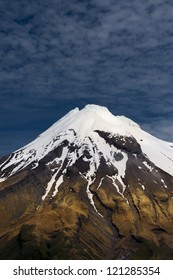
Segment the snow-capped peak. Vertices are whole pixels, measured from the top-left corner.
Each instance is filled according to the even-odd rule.
[[[140,128],[138,124],[127,118],[123,116],[115,116],[105,107],[100,106],[91,104],[92,105],[87,105],[80,111],[78,107],[71,111],[47,130],[39,136],[44,137],[48,135],[54,137],[59,133],[66,130],[73,129],[77,133],[83,138],[89,136],[92,131],[96,130],[101,130],[105,131],[110,132],[114,131],[118,129],[118,134],[122,133],[124,135],[129,135],[130,131],[130,127]]]
[[[123,116],[115,116],[105,107],[94,105],[87,105],[81,111],[77,108],[71,111],[39,136],[38,138],[21,149],[20,149],[13,153],[7,161],[0,166],[1,170],[1,178],[4,178],[3,172],[9,167],[13,165],[16,166],[8,176],[12,175],[23,168],[33,163],[36,167],[38,165],[40,160],[63,143],[66,139],[70,143],[74,143],[78,145],[87,145],[91,141],[97,148],[99,153],[101,152],[103,155],[108,156],[106,151],[109,150],[109,144],[102,144],[98,131],[106,132],[111,137],[122,136],[124,140],[128,137],[133,138],[137,141],[140,146],[143,153],[147,156],[150,161],[163,170],[172,175],[173,173],[173,150],[171,147],[170,143],[162,141],[152,136],[141,129],[138,124]]]
[[[87,110],[91,112],[94,112],[99,116],[105,120],[106,120],[111,123],[119,125],[117,124],[119,124],[127,126],[139,127],[137,128],[141,127],[136,123],[124,116],[115,116],[109,111],[107,107],[97,105],[89,104],[90,105],[86,105],[81,111],[81,112],[85,113],[86,111]]]

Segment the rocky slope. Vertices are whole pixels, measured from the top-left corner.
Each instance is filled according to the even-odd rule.
[[[94,105],[87,105],[84,109],[80,110],[76,108],[38,137],[35,141],[7,156],[0,159],[0,259],[173,259],[173,144],[165,142],[155,138],[142,130],[136,123],[122,116],[113,116],[107,108]]]

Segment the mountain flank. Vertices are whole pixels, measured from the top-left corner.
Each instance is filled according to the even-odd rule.
[[[141,129],[138,124],[123,116],[113,116],[107,108],[96,105],[88,105],[81,110],[77,108],[71,111],[32,142],[9,155],[0,158],[0,259],[7,259],[142,259],[173,259],[173,143],[169,143],[156,138]]]

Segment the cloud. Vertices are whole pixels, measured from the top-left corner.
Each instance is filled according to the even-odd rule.
[[[162,0],[133,1],[91,0],[82,1],[74,0],[51,0],[32,0],[28,2],[24,1],[10,0],[4,1],[0,0],[0,84],[1,88],[0,97],[0,108],[21,108],[25,105],[34,107],[39,106],[48,107],[76,101],[76,106],[94,102],[107,106],[116,114],[124,114],[141,123],[151,123],[151,127],[159,115],[164,119],[172,119],[172,97],[173,85],[172,81],[173,67],[172,63],[173,59],[173,34],[172,30],[173,22],[173,5],[170,1]],[[168,139],[173,136],[167,132]]]

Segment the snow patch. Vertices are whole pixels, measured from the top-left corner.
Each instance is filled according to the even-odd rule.
[[[102,184],[102,183],[104,179],[104,178],[105,177],[101,178],[100,182],[96,190],[98,190]]]
[[[118,173],[117,178],[123,187],[123,192],[124,192],[126,187],[122,179],[123,178],[125,177],[126,168],[126,164],[128,159],[127,153],[126,155],[123,151],[122,153],[123,155],[123,159],[119,161],[116,161],[116,168],[118,169]]]
[[[45,199],[49,193],[52,187],[56,180],[56,176],[58,175],[59,169],[52,177],[50,181],[48,182],[45,194],[44,195],[42,198],[42,200],[46,200]]]
[[[59,159],[60,160],[55,162],[60,163],[61,163],[60,166],[57,171],[52,177],[50,181],[48,183],[45,194],[44,195],[42,198],[43,201],[46,198],[50,191],[52,187],[55,183],[56,182],[56,178],[58,175],[58,174],[60,171],[63,165],[63,164],[68,152],[68,148],[66,146],[63,150],[61,158]],[[53,162],[50,162],[46,165],[48,165]],[[57,189],[58,191],[58,188]]]
[[[39,163],[38,162],[34,162],[33,165],[32,169],[31,167],[32,170],[39,166]]]
[[[161,181],[162,182],[164,187],[167,188],[168,188],[167,185],[166,185],[164,180],[162,178]]]
[[[128,205],[129,203],[129,202],[126,197],[125,197],[123,193],[124,191],[124,190],[123,188],[123,192],[121,192],[117,184],[116,183],[117,176],[112,176],[112,177],[107,175],[107,177],[111,179],[112,181],[112,183],[115,187],[117,191],[125,200]]]
[[[58,192],[59,187],[63,182],[63,175],[61,175],[57,181],[55,187],[55,191],[53,193],[52,197],[54,197]]]
[[[147,170],[148,168],[151,173],[153,169],[153,167],[152,167],[145,161],[143,161],[143,163],[147,168]]]
[[[5,181],[7,178],[0,178],[0,183]]]
[[[141,189],[145,190],[145,186],[139,182],[139,185],[143,188]]]

